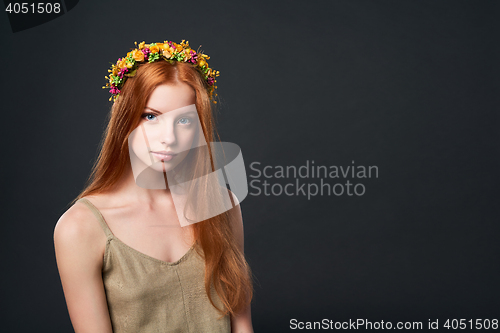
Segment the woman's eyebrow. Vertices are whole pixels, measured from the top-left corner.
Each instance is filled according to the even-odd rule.
[[[148,109],[152,111],[156,112],[160,114],[161,114],[163,113],[159,111],[150,107],[147,106],[143,109]]]
[[[148,109],[152,111],[156,112],[160,114],[164,114],[158,110],[154,109],[150,107],[146,106],[145,109]],[[190,110],[183,112],[180,114],[184,114],[193,113],[197,114],[197,111],[195,110]]]

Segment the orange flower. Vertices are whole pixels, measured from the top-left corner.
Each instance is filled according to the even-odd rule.
[[[123,60],[117,62],[117,67],[121,69],[121,68],[125,68],[127,67],[125,58],[121,59]]]
[[[198,64],[201,68],[202,67],[205,65],[207,65],[207,64],[204,58],[202,57],[198,57]]]
[[[144,60],[144,56],[143,52],[137,49],[136,49],[132,51],[132,55],[135,60],[139,62],[145,61]]]
[[[183,54],[184,52],[185,58],[184,57],[185,61],[189,60],[190,58],[191,60],[190,49],[184,49]]]
[[[157,45],[153,45],[149,47],[151,53],[155,53],[159,52],[159,47]]]
[[[171,57],[174,50],[171,46],[165,43],[162,47],[162,50],[163,54],[166,58],[170,58]]]

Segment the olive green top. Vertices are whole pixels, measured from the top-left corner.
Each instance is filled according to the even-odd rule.
[[[182,258],[172,263],[166,262],[146,255],[130,247],[114,236],[100,212],[89,200],[83,198],[78,200],[87,205],[97,218],[107,237],[105,252],[103,261],[102,276],[111,321],[114,333],[162,333],[171,332],[218,333],[231,332],[230,318],[228,314],[219,320],[220,314],[209,301],[204,286],[204,270],[205,262],[195,249],[196,242]],[[222,304],[212,285],[212,299],[219,308],[223,308]]]

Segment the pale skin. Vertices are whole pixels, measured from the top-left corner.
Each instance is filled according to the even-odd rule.
[[[92,212],[82,202],[77,202],[60,217],[54,229],[54,241],[57,264],[71,321],[76,333],[112,333],[112,329],[102,277],[102,268],[106,242],[106,236]],[[169,190],[152,190],[139,187],[135,182],[131,168],[128,168],[113,190],[106,193],[85,197],[98,208],[115,236],[131,247],[151,257],[168,262],[175,262],[185,254],[194,242],[193,227],[172,223],[177,217]],[[146,106],[162,113],[195,103],[195,91],[185,83],[158,86],[151,96]],[[253,333],[250,305],[237,316],[231,316],[231,331],[239,333]],[[237,243],[242,252],[244,251],[244,233],[240,204],[229,211]],[[182,132],[180,137],[166,136],[162,142],[166,145],[162,149],[175,151],[181,145],[189,143],[188,137],[182,137]]]

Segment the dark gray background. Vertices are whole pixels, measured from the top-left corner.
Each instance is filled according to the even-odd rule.
[[[499,98],[499,1],[285,1],[269,3],[262,1],[81,1],[73,10],[51,22],[13,34],[5,14],[0,23],[2,74],[3,154],[2,173],[2,332],[72,332],[55,260],[52,236],[57,220],[84,185],[96,155],[110,105],[107,91],[101,89],[108,67],[139,41],[188,40],[195,50],[201,43],[212,67],[220,71],[218,127],[222,140],[240,145],[249,176],[255,174],[248,166],[256,160],[264,165],[300,166],[313,159],[316,165],[378,165],[380,178],[363,181],[367,188],[364,196],[319,196],[308,200],[303,196],[248,196],[242,203],[247,258],[254,272],[256,293],[252,309],[255,332],[289,332],[289,319],[305,321],[322,320],[421,321],[454,319],[499,318],[499,162],[498,112]],[[279,180],[283,184],[296,180]]]

